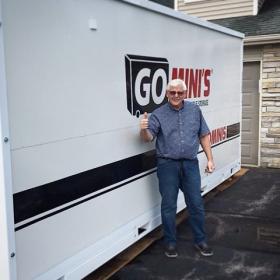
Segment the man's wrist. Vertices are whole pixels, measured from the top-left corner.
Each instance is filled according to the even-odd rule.
[[[153,136],[150,132],[149,129],[145,128],[140,130],[140,135],[141,135],[143,140],[147,141],[151,141],[153,140]]]

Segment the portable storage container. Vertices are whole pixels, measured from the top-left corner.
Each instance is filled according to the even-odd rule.
[[[240,169],[241,78],[242,74],[242,34],[172,10],[148,1],[132,0],[107,0],[75,1],[1,0],[0,53],[0,126],[1,146],[0,153],[0,227],[0,272],[2,280],[59,279],[81,279],[156,227],[160,224],[160,199],[157,182],[154,143],[142,143],[139,138],[139,120],[144,111],[150,112],[167,101],[165,95],[166,84],[170,79],[178,77],[186,81],[188,88],[188,100],[199,105],[210,128],[216,171],[209,176],[204,173],[206,158],[200,149],[198,154],[202,178],[202,195],[208,192]],[[178,200],[178,212],[185,207],[181,193]]]

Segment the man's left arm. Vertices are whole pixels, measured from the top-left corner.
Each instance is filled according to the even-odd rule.
[[[215,167],[215,166],[212,153],[210,138],[210,136],[211,135],[207,134],[200,137],[200,143],[207,158],[207,165],[205,171],[209,173],[212,173],[214,171]]]

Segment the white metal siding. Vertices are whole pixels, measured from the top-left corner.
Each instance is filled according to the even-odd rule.
[[[199,1],[181,0],[177,0],[177,7],[179,11],[185,12],[189,14],[209,20],[232,17],[244,16],[249,15],[253,15],[254,5],[254,0],[203,0]],[[260,2],[264,0],[259,0]]]
[[[13,192],[18,195],[40,190],[50,183],[56,186],[50,189],[51,197],[44,195],[50,202],[64,195],[58,194],[55,181],[68,179],[115,164],[153,150],[154,143],[141,143],[139,136],[139,120],[127,111],[127,101],[131,101],[131,92],[126,89],[134,87],[134,81],[125,69],[125,54],[146,56],[154,63],[154,57],[168,60],[171,69],[192,69],[199,73],[201,68],[210,70],[211,76],[205,86],[211,91],[201,99],[191,101],[208,101],[202,110],[211,130],[216,130],[240,123],[242,38],[241,34],[198,19],[187,17],[149,1],[129,0],[118,1],[112,0],[79,1],[75,0],[51,0],[47,1],[27,0],[0,0],[4,7],[3,20],[7,88],[11,145]],[[43,279],[82,279],[91,270],[95,269],[160,224],[160,195],[158,191],[156,174],[152,168],[147,173],[140,171],[138,175],[128,174],[127,178],[118,176],[123,172],[115,172],[119,182],[112,181],[104,185],[99,183],[103,176],[112,176],[106,168],[104,175],[90,181],[91,192],[67,202],[40,210],[38,206],[43,205],[37,195],[27,196],[28,203],[20,201],[20,211],[25,211],[30,204],[36,212],[16,221],[16,233],[14,225],[9,226],[10,231],[15,234],[16,248],[16,263],[18,280]],[[199,156],[204,194],[228,178],[240,168],[240,136],[233,137],[224,142],[217,138],[217,146],[213,151],[217,164],[215,173],[208,175],[204,173],[206,158],[201,152]],[[148,80],[139,86],[138,92],[147,86],[152,87],[154,76],[149,75]],[[182,194],[178,201],[178,211],[185,207]],[[64,197],[72,198],[67,184]],[[97,30],[89,26],[88,21],[97,23]],[[146,228],[143,234],[138,233],[139,228]],[[73,181],[76,191],[79,183]],[[0,242],[4,239],[2,230],[0,236]],[[122,170],[126,172],[127,167],[124,163]],[[137,75],[141,72],[141,61]],[[1,280],[8,279],[1,274]]]

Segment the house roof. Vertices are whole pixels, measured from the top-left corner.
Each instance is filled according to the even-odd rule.
[[[174,8],[174,0],[150,0],[150,1],[166,6],[170,8]]]
[[[280,34],[280,0],[266,0],[258,14],[259,15],[253,16],[248,16],[229,18],[213,20],[211,21],[215,23],[235,30],[243,33],[247,36],[254,36],[274,34]]]

